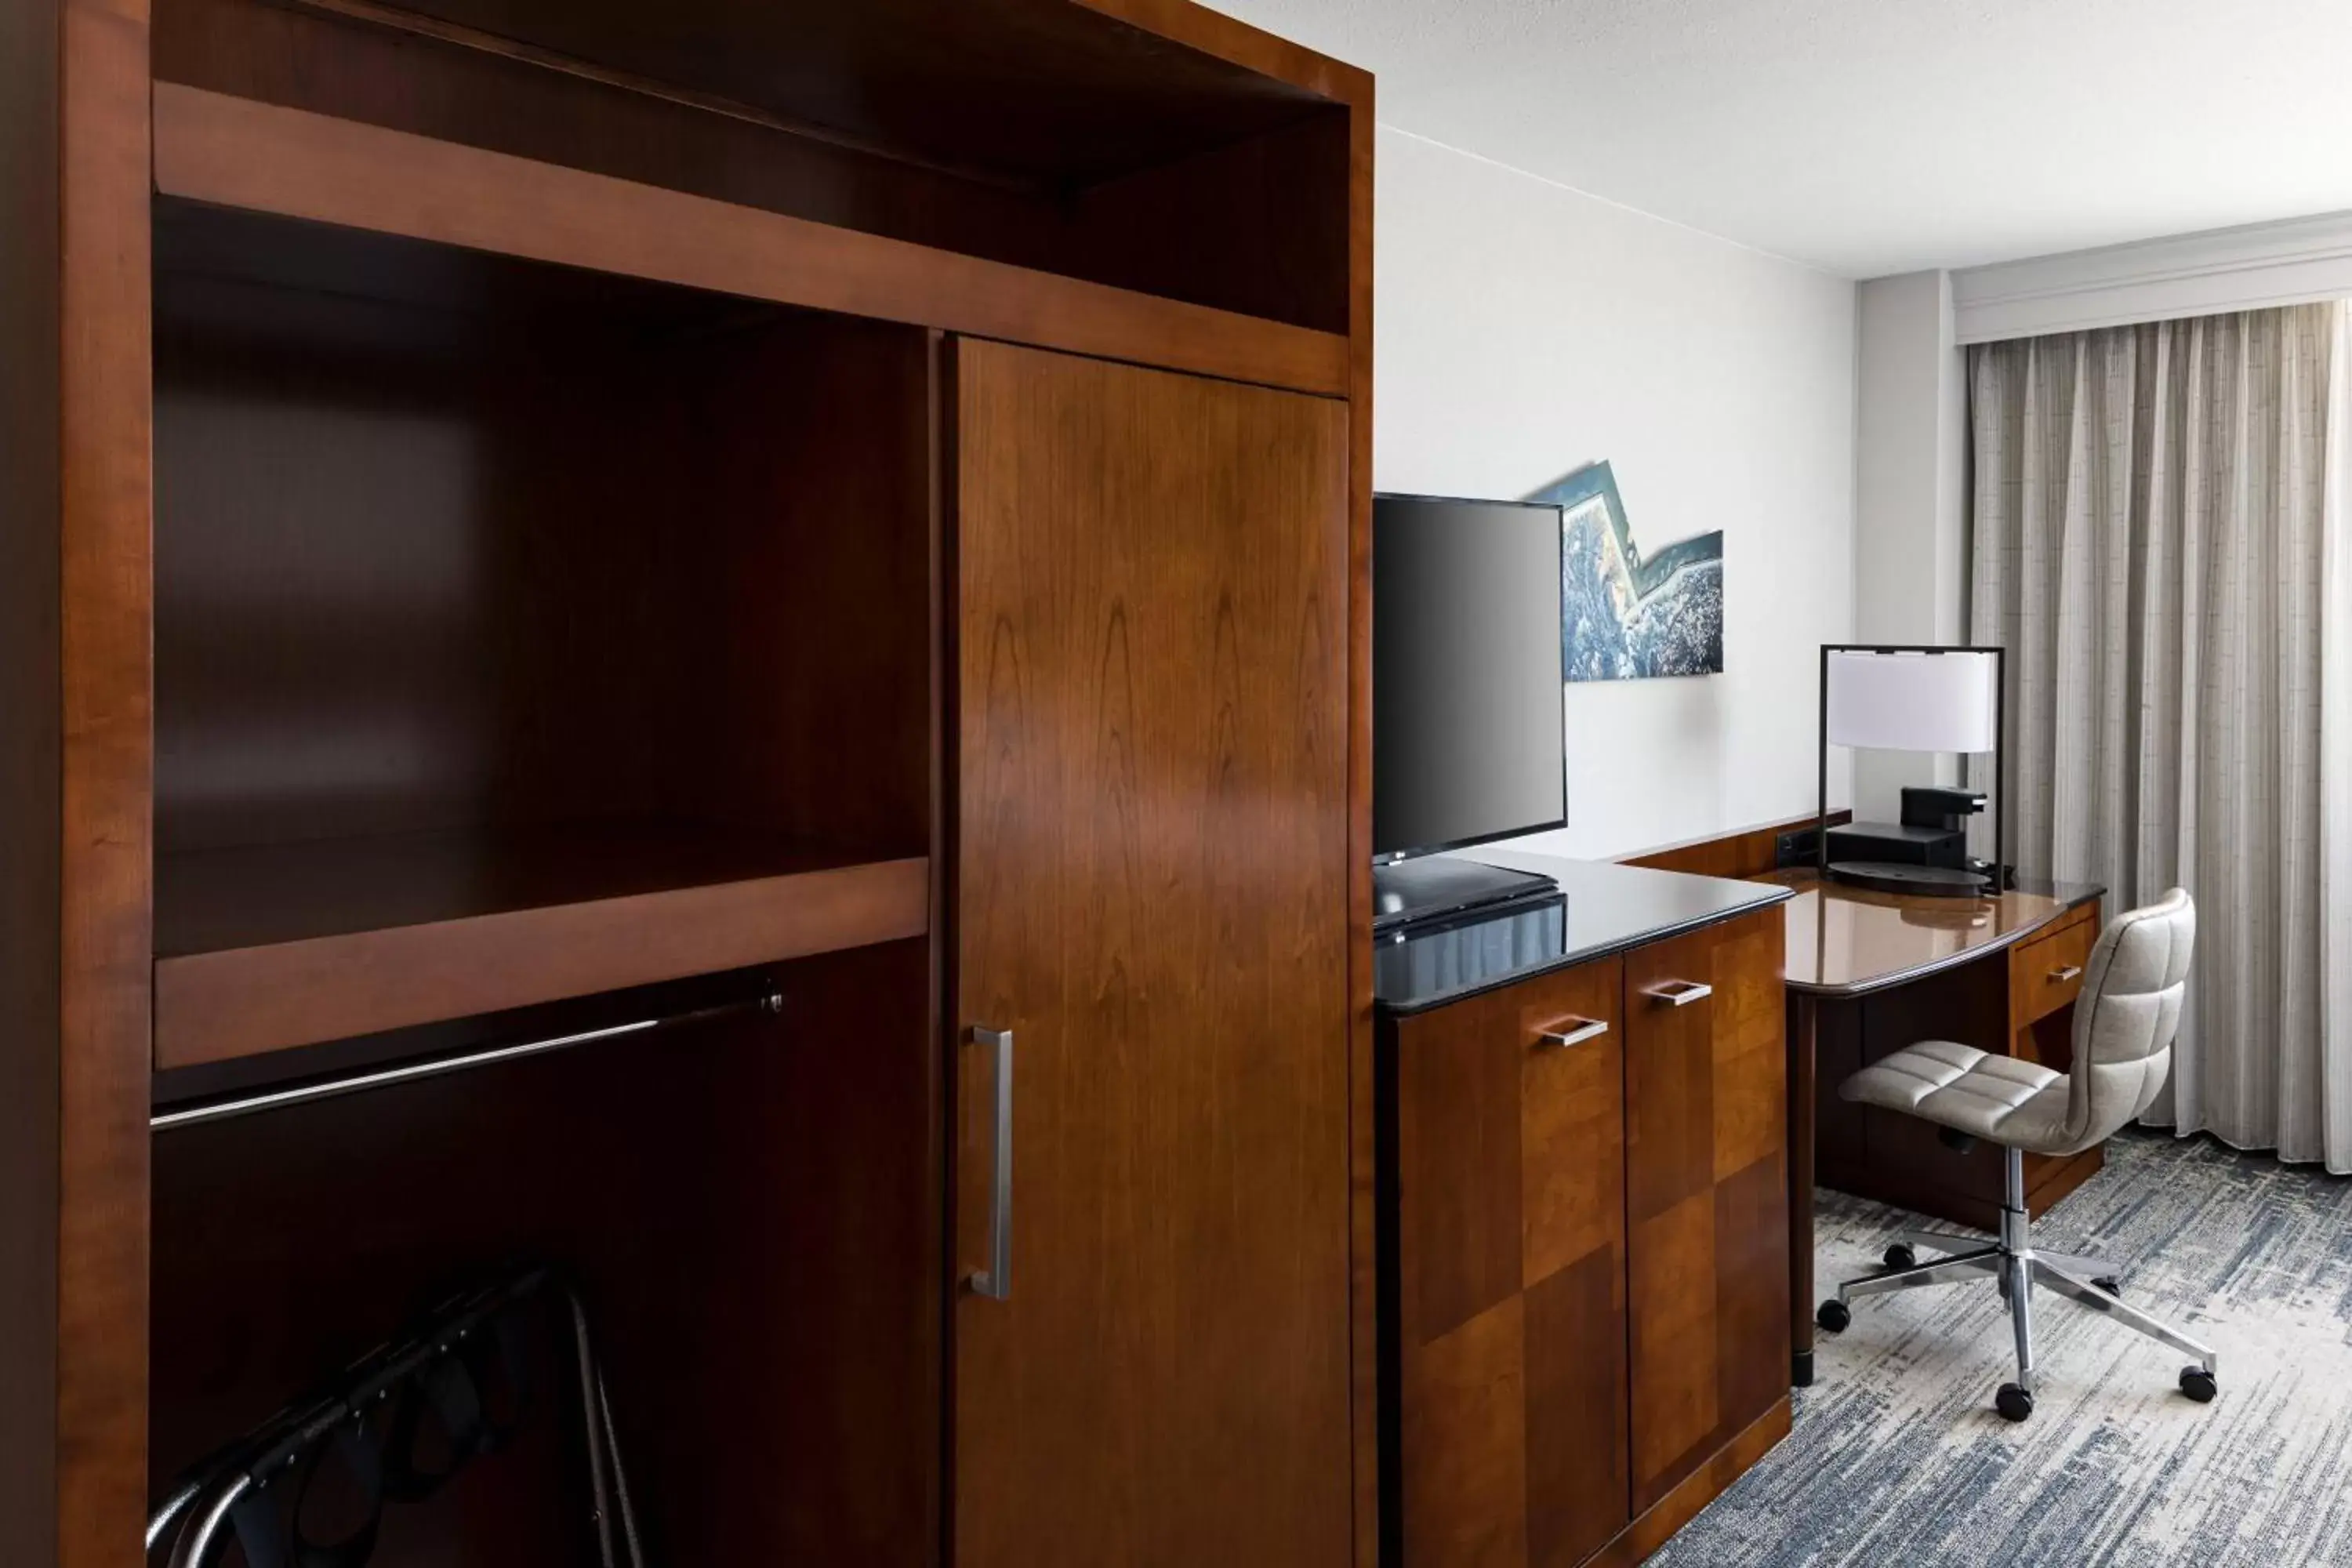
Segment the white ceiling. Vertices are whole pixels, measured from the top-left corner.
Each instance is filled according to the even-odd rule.
[[[1211,0],[1218,8],[1377,73],[1381,122],[1722,237],[1853,277],[1963,265],[2352,207],[2352,0]]]

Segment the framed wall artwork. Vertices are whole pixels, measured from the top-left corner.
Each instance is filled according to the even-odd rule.
[[[1563,669],[1569,682],[1714,674],[1723,669],[1723,532],[1716,531],[1669,543],[1645,556],[1637,543],[1608,461],[1583,466],[1526,499],[1562,507]]]

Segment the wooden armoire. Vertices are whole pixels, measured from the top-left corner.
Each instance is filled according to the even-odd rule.
[[[383,1333],[443,1278],[517,1254],[559,1260],[593,1303],[642,1510],[667,1563],[1342,1568],[1374,1553],[1367,737],[1372,87],[1365,74],[1177,0],[12,0],[0,14],[0,1563],[134,1568],[149,1505],[173,1473]],[[383,1568],[561,1564],[561,1466],[527,1441],[438,1500],[385,1517]],[[536,1037],[596,1042],[211,1121],[179,1112]]]

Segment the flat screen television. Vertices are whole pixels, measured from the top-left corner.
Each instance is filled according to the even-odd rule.
[[[1382,494],[1375,498],[1373,540],[1373,839],[1377,925],[1387,926],[1550,887],[1545,880],[1460,859],[1421,860],[1438,852],[1564,826],[1566,806],[1561,628],[1561,519],[1558,506]]]

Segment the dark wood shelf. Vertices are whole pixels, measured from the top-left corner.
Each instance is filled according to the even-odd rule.
[[[158,1068],[184,1067],[919,935],[929,930],[929,861],[924,856],[880,858],[666,823],[555,829],[405,835],[163,854],[156,866],[155,1056]]]
[[[153,88],[155,189],[169,196],[855,316],[1021,342],[1337,397],[1348,394],[1351,363],[1349,337],[982,258],[409,132],[159,80]]]

